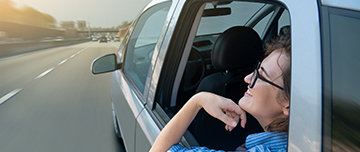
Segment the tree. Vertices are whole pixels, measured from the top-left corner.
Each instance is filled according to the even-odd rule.
[[[128,21],[123,21],[121,25],[120,24],[120,28],[125,28],[129,26],[131,25],[129,24],[133,23]]]
[[[10,22],[19,23],[29,25],[42,27],[49,28],[56,28],[56,20],[51,15],[44,13],[40,12],[33,8],[28,6],[26,6],[20,9],[18,9],[14,7],[14,3],[10,0],[0,0],[0,20]]]

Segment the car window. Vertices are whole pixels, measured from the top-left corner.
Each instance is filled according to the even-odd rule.
[[[160,76],[155,98],[155,102],[154,110],[161,119],[164,124],[187,102],[189,98],[195,94],[202,79],[206,79],[206,76],[219,72],[212,64],[211,58],[213,46],[220,34],[232,27],[243,26],[253,27],[257,29],[258,35],[268,32],[269,24],[276,24],[275,28],[271,29],[275,34],[277,31],[277,20],[280,14],[275,18],[275,10],[279,10],[283,8],[279,5],[268,4],[253,2],[244,2],[234,1],[228,4],[215,6],[218,8],[231,8],[231,15],[217,14],[213,16],[202,16],[203,10],[190,8],[185,12],[181,12],[180,16],[181,22],[185,22],[188,24],[179,24],[174,32],[175,33],[181,30],[181,34],[173,35],[170,46],[171,49],[167,51],[163,67]],[[213,4],[204,2],[205,10],[214,8]],[[252,66],[244,70],[249,70],[247,74],[252,72],[253,68]],[[186,15],[185,19],[181,19],[182,15]],[[243,76],[239,80],[243,83]],[[194,135],[195,139],[200,136]],[[200,4],[196,7],[202,8]],[[185,139],[189,141],[189,136]],[[246,86],[241,88],[246,89]],[[237,93],[236,96],[241,95]],[[192,141],[190,145],[194,144]],[[276,14],[281,12],[277,11]],[[182,33],[188,33],[187,35]]]
[[[278,34],[282,32],[288,32],[286,31],[280,31],[283,30],[289,30],[285,28],[288,26],[289,28],[290,24],[290,18],[288,10],[284,10],[278,21]]]
[[[259,36],[262,36],[264,32],[265,28],[274,12],[273,10],[272,12],[267,15],[260,21],[255,25],[253,29],[257,32]]]
[[[171,117],[172,113],[176,113],[179,108],[195,93],[197,86],[201,80],[203,78],[218,71],[214,67],[211,62],[211,53],[213,45],[216,41],[219,35],[229,28],[237,26],[247,26],[251,21],[254,26],[253,29],[257,32],[260,37],[262,33],[267,32],[266,25],[272,23],[278,25],[278,22],[281,22],[281,25],[290,25],[289,19],[282,19],[290,16],[286,15],[282,15],[279,20],[286,20],[284,21],[270,21],[274,16],[275,10],[281,7],[266,3],[234,1],[228,4],[215,6],[218,8],[231,8],[231,15],[226,15],[220,14],[216,16],[203,16],[199,17],[199,21],[194,21],[194,24],[198,24],[195,37],[193,41],[191,50],[187,59],[187,63],[184,66],[185,71],[180,72],[182,75],[181,80],[174,80],[180,82],[178,87],[174,85],[174,89],[179,88],[169,94],[176,92],[171,99],[167,100],[159,99],[157,101],[162,108],[166,109],[165,111],[171,110],[171,112],[167,114]],[[213,9],[214,7],[212,3],[206,3],[204,10],[209,9]],[[169,80],[169,74],[167,74],[162,78]],[[289,12],[284,10],[283,14],[287,14]],[[170,63],[176,63],[172,58]],[[277,32],[277,25],[273,32]],[[170,84],[168,81],[166,84]]]
[[[143,92],[145,84],[146,78],[150,65],[153,52],[155,48],[156,43],[159,37],[165,21],[171,2],[165,2],[151,8],[141,15],[135,26],[129,41],[128,44],[125,57],[124,68],[125,71],[140,91]]]
[[[204,35],[216,33],[221,33],[225,31],[227,29],[234,26],[241,26],[245,25],[247,21],[251,19],[251,18],[258,10],[262,8],[265,4],[260,3],[248,2],[233,2],[229,4],[217,6],[217,8],[230,7],[231,9],[231,14],[229,15],[218,16],[212,17],[204,17],[202,18],[196,35]],[[205,9],[211,9],[215,7],[211,4],[213,3],[210,3],[206,4]]]
[[[326,130],[330,130],[325,139],[329,138],[332,140],[324,144],[329,144],[324,148],[334,151],[360,151],[360,96],[359,92],[360,88],[360,81],[358,81],[360,74],[358,68],[360,65],[360,59],[359,61],[360,54],[358,45],[360,41],[358,37],[360,34],[359,26],[360,28],[360,12],[351,11],[347,11],[339,9],[329,9],[329,29],[330,33],[329,36],[329,49],[324,51],[325,55],[329,56],[329,60],[324,59],[329,62],[324,62],[329,69],[323,76],[329,80],[324,82],[327,87],[325,87],[325,95],[324,104],[329,106],[325,106],[325,116],[329,123],[325,123],[324,128]],[[330,73],[330,76],[325,75]]]

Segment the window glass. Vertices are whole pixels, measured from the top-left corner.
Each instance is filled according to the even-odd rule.
[[[217,6],[217,8],[231,7],[231,13],[232,14],[228,15],[209,17],[202,17],[198,30],[196,35],[204,35],[216,33],[221,33],[225,31],[227,29],[234,26],[242,26],[255,14],[265,4],[250,2],[233,2],[229,4]],[[205,9],[213,9],[214,7],[211,3],[207,3],[209,4],[206,4]]]
[[[358,67],[360,66],[360,59],[359,61],[360,53],[358,45],[360,43],[360,39],[358,38],[360,34],[360,19],[333,14],[329,14],[330,23],[331,61],[332,103],[332,107],[331,114],[332,112],[331,124],[332,128],[331,132],[332,140],[332,151],[360,151],[360,94],[359,92],[360,88],[360,71]]]
[[[159,37],[163,27],[169,9],[171,4],[170,2],[166,2],[158,5],[150,9],[143,13],[137,22],[135,26],[129,41],[127,47],[124,65],[124,69],[128,75],[132,80],[141,92],[143,92],[145,84],[146,78],[150,65],[153,52],[155,48],[156,43]]]
[[[278,34],[281,34],[282,32],[286,33],[287,31],[285,30],[289,30],[290,26],[290,19],[288,10],[284,10],[278,21]]]
[[[255,25],[253,29],[257,32],[259,36],[262,36],[266,26],[274,12],[273,10],[271,13],[270,13],[261,20]]]

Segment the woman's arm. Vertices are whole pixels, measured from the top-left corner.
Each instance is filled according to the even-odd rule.
[[[202,92],[193,96],[180,110],[169,122],[163,129],[158,136],[151,149],[149,150],[152,152],[162,152],[167,150],[173,145],[178,143],[188,127],[197,114],[200,109],[203,108],[211,115],[216,118],[222,121],[226,124],[226,129],[232,130],[236,126],[239,121],[239,118],[241,118],[241,126],[245,127],[246,119],[246,115],[244,111],[236,104],[232,100],[210,93],[206,92]]]

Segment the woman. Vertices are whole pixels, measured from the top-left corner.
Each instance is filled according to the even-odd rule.
[[[184,133],[200,109],[203,108],[209,114],[225,123],[225,129],[230,131],[237,126],[239,122],[241,127],[245,128],[246,120],[246,115],[245,111],[249,113],[255,117],[266,132],[249,135],[246,140],[245,144],[236,149],[239,151],[286,151],[287,145],[287,137],[289,114],[290,86],[290,48],[290,34],[284,34],[275,40],[267,44],[266,58],[258,65],[254,72],[248,75],[244,78],[245,82],[249,84],[248,89],[240,100],[237,105],[229,99],[207,92],[201,92],[193,96],[171,120],[164,128],[159,135],[153,145],[150,151],[154,152],[171,151],[216,151],[203,147],[197,147],[185,148],[178,144]]]

